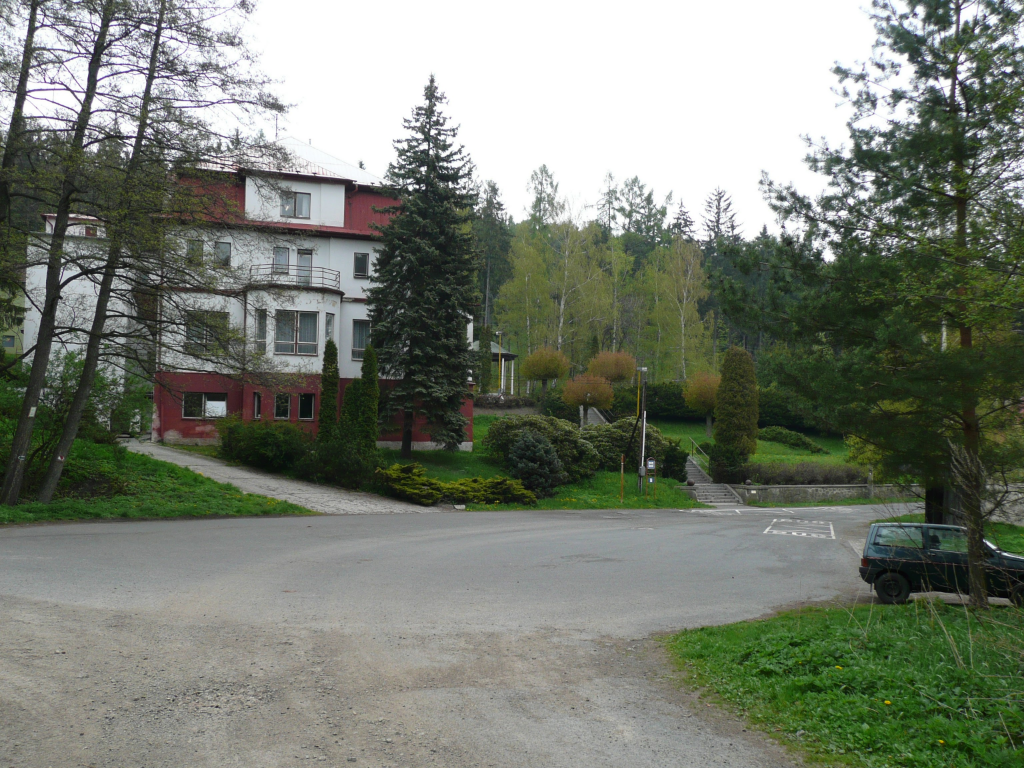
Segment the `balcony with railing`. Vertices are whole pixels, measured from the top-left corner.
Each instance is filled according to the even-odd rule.
[[[254,285],[270,285],[274,286],[325,289],[340,292],[340,271],[317,267],[290,265],[286,266],[270,264],[250,266],[250,282]]]

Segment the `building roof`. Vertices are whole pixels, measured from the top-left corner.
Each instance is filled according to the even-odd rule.
[[[294,167],[279,170],[306,175],[322,176],[348,180],[361,184],[380,186],[384,183],[383,179],[355,165],[350,164],[294,137],[284,137],[275,142],[291,154]]]
[[[498,343],[492,341],[490,343],[492,355],[492,361],[496,363],[499,359],[499,351],[502,360],[514,360],[518,358],[518,354],[512,353],[506,349],[500,347]],[[479,341],[474,341],[471,345],[472,351],[479,351]]]

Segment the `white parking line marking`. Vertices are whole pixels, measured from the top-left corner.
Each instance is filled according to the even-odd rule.
[[[835,539],[834,527],[830,521],[816,521],[797,519],[783,519],[775,518],[762,534],[788,535],[806,538]]]

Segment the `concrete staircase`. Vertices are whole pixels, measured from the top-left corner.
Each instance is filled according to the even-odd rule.
[[[692,489],[695,493],[698,501],[705,504],[720,505],[738,505],[742,503],[739,497],[727,484],[715,484],[691,456],[687,461],[687,477],[695,483]]]

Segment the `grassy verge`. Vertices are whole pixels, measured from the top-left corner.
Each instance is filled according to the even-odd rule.
[[[905,498],[856,498],[836,500],[825,500],[782,504],[762,502],[748,502],[748,506],[768,508],[776,508],[783,507],[788,508],[811,507],[846,506],[869,505],[902,504],[920,501],[917,497],[907,497]]]
[[[173,449],[202,455],[214,458],[219,458],[219,445],[184,445],[164,444],[165,446]]]
[[[675,487],[680,483],[672,480],[658,481],[657,486],[657,496],[638,494],[635,476],[626,475],[622,502],[620,496],[620,473],[598,471],[594,477],[583,482],[557,487],[555,496],[539,499],[537,507],[504,504],[488,505],[478,504],[468,505],[467,509],[476,511],[530,509],[674,509],[704,507],[687,494]]]
[[[985,535],[988,540],[1004,551],[1012,553],[1024,553],[1024,527],[1008,523],[998,522],[990,522],[985,524]],[[925,518],[923,514],[910,514],[895,516],[887,516],[873,522],[908,522],[923,523]]]
[[[26,503],[13,507],[0,507],[0,524],[77,520],[226,516],[251,516],[295,514],[316,514],[309,510],[291,503],[252,494],[244,494],[233,486],[217,482],[186,469],[142,455],[128,452],[117,446],[89,446],[90,457],[112,463],[114,469],[125,482],[125,492],[114,496],[86,498],[59,498],[48,504]]]
[[[816,435],[807,435],[817,444],[829,451],[829,454],[813,454],[808,451],[765,441],[758,441],[758,450],[749,460],[754,463],[797,463],[808,462],[830,464],[847,464],[849,449],[841,437],[827,437]],[[690,450],[690,438],[699,444],[707,440],[704,422],[651,420],[650,422],[669,438],[681,440],[683,449]]]
[[[1024,612],[1001,607],[979,615],[938,602],[916,601],[904,606],[858,606],[853,608],[805,609],[764,620],[687,631],[667,639],[667,647],[689,679],[734,706],[754,722],[807,753],[832,763],[877,768],[913,767],[1008,768],[1024,764]]]

